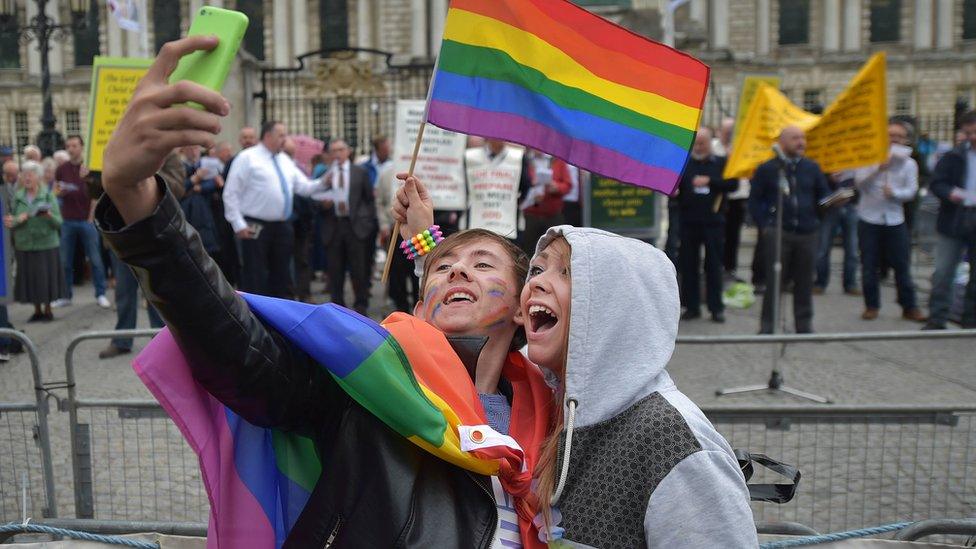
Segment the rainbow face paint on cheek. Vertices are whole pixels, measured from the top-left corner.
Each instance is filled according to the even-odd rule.
[[[512,315],[512,306],[518,305],[502,302],[508,294],[508,285],[505,280],[497,277],[491,277],[486,280],[491,284],[486,295],[492,298],[498,303],[480,324],[487,329],[493,329],[501,326],[508,322]],[[492,305],[496,305],[493,301]]]
[[[441,306],[440,299],[436,299],[439,295],[440,286],[436,285],[430,287],[424,297],[425,310],[428,321],[433,321],[434,316],[438,313]]]

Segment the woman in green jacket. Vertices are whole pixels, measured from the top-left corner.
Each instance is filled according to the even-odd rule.
[[[37,162],[25,161],[21,169],[20,185],[14,196],[11,214],[4,216],[4,225],[12,231],[17,263],[15,289],[15,297],[18,302],[34,304],[35,311],[29,322],[53,320],[51,302],[64,296],[65,285],[64,272],[60,265],[59,248],[60,241],[59,232],[62,220],[57,199],[48,187],[43,184],[44,168]]]

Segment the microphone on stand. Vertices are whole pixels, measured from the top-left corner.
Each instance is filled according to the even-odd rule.
[[[788,180],[786,176],[786,171],[790,169],[791,163],[786,155],[778,143],[773,143],[771,147],[776,156],[781,164],[783,172],[783,177],[780,178],[780,187],[784,196],[790,196],[790,188]]]

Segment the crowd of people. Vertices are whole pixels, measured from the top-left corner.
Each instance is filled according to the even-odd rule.
[[[727,119],[715,130],[700,128],[675,194],[668,201],[669,224],[663,249],[677,267],[684,321],[701,318],[702,297],[713,322],[725,322],[723,290],[730,283],[741,283],[739,251],[743,227],[749,222],[759,229],[751,266],[754,292],[764,295],[759,332],[772,333],[775,323],[770,289],[775,265],[774,243],[781,233],[781,288],[792,293],[796,332],[812,332],[813,296],[822,295],[830,283],[832,250],[839,235],[842,246],[842,292],[864,298],[863,320],[877,319],[881,308],[879,280],[893,273],[903,319],[925,323],[926,330],[946,328],[959,261],[974,256],[972,169],[969,159],[976,139],[976,117],[971,113],[962,116],[955,146],[928,170],[914,146],[915,128],[906,120],[893,118],[888,129],[892,154],[882,165],[826,175],[805,155],[805,136],[799,128],[785,128],[777,143],[783,155],[760,165],[751,179],[725,179],[722,175],[734,134],[733,120]],[[228,281],[243,291],[313,302],[311,280],[322,278],[330,301],[344,306],[347,273],[353,290],[352,308],[366,315],[377,269],[375,255],[395,238],[390,210],[395,181],[390,139],[377,135],[368,154],[359,156],[343,138],[334,138],[304,166],[294,159],[295,145],[283,124],[271,121],[258,128],[244,127],[239,134],[237,154],[229,142],[219,142],[209,150],[187,145],[171,154],[164,173],[186,216]],[[19,164],[9,148],[2,149],[4,220],[16,250],[14,299],[36,307],[28,322],[54,320],[53,309],[71,306],[73,281],[90,272],[97,305],[110,309],[107,289],[115,285],[119,329],[135,327],[138,302],[135,280],[112,253],[103,247],[92,221],[95,200],[102,194],[98,174],[89,174],[84,164],[84,140],[71,134],[62,149],[45,158],[35,145],[24,147]],[[580,169],[530,149],[514,164],[518,186],[519,232],[505,235],[529,254],[548,228],[562,224],[581,225]],[[923,312],[910,269],[913,214],[925,187],[940,200],[936,257],[928,315]],[[405,257],[393,254],[387,291],[394,308],[409,313],[419,300],[420,280]],[[514,148],[503,142],[470,137],[466,162],[497,162]],[[465,210],[435,210],[435,220],[447,236],[459,230],[464,222]],[[131,351],[131,339],[116,339],[100,355],[106,359]],[[975,324],[971,282],[964,298],[962,325]],[[855,189],[854,198],[824,204],[838,189]],[[776,229],[777,193],[784,194],[782,232]],[[160,316],[149,306],[150,326],[162,326]],[[0,345],[0,358],[11,345]]]
[[[881,307],[879,280],[893,271],[897,298],[904,320],[924,323],[923,329],[945,329],[956,290],[953,285],[961,259],[968,257],[970,273],[974,273],[976,233],[976,110],[960,116],[954,147],[935,159],[930,173],[914,145],[916,129],[908,120],[893,117],[889,122],[888,135],[891,146],[887,160],[881,164],[837,173],[824,174],[817,163],[804,156],[807,136],[798,126],[783,129],[776,143],[777,156],[757,167],[751,179],[723,179],[725,156],[731,150],[735,121],[724,120],[715,139],[708,127],[699,130],[677,190],[668,203],[669,227],[663,248],[679,270],[684,321],[701,318],[701,270],[705,275],[706,305],[714,322],[724,322],[723,284],[744,282],[737,272],[740,239],[744,223],[750,219],[759,232],[753,257],[751,282],[757,294],[764,294],[759,333],[772,333],[776,327],[772,282],[779,268],[781,291],[792,291],[796,333],[813,332],[813,295],[823,295],[830,281],[832,252],[838,234],[843,242],[842,281],[844,294],[863,298],[862,320],[878,319]],[[926,188],[939,200],[935,254],[928,316],[922,309],[910,268],[914,213]],[[976,276],[971,276],[963,294],[960,321],[964,327],[976,327]],[[700,256],[704,247],[704,266]]]

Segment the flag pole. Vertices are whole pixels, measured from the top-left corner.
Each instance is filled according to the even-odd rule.
[[[413,175],[422,140],[427,123],[431,99],[439,63],[439,54],[434,63],[428,88],[422,120],[420,125],[407,175],[409,177]],[[394,225],[391,233],[384,267],[381,279],[383,285],[387,284],[393,256],[396,250],[395,248],[396,240],[400,230],[400,223],[398,220]]]
[[[382,285],[386,285],[388,280],[393,255],[396,251],[396,243],[400,228],[400,221],[395,222],[391,233],[385,263],[381,280]],[[426,115],[423,122],[420,125],[407,175],[412,176],[414,171],[426,125]]]

